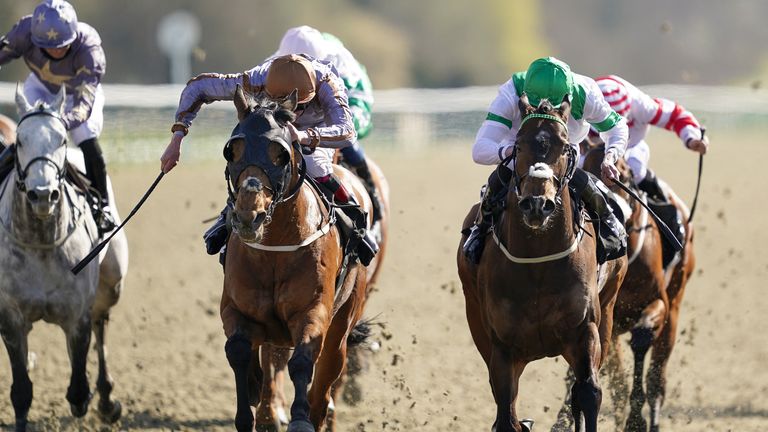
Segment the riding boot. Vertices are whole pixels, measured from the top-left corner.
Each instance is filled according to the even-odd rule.
[[[640,189],[648,194],[648,205],[661,220],[668,227],[678,240],[680,244],[684,244],[685,238],[685,231],[680,211],[669,200],[660,185],[657,176],[649,169],[646,174],[645,178],[637,185]],[[663,250],[663,265],[666,266],[674,257],[677,251],[674,246],[669,243],[663,235],[664,240],[662,244]]]
[[[612,192],[596,177],[580,169],[576,169],[569,184],[576,196],[580,197],[593,220],[598,235],[597,248],[597,259],[599,264],[618,258],[626,254],[626,241],[627,236],[623,224],[614,214],[606,199],[606,195]]]
[[[0,152],[0,182],[2,182],[8,174],[12,171],[14,164],[16,149],[15,145],[12,144],[7,147],[3,148],[2,152]]]
[[[362,181],[372,201],[372,206],[373,222],[380,220],[382,216],[381,211],[382,205],[378,190],[374,182],[367,163],[363,158],[362,164],[352,167],[357,175]]]
[[[463,246],[463,251],[468,260],[475,264],[479,264],[485,244],[485,239],[487,234],[493,223],[499,219],[506,206],[507,185],[511,177],[512,171],[505,166],[499,166],[498,169],[493,171],[489,178],[483,192],[478,217],[473,226],[469,228],[469,235]]]
[[[379,246],[367,227],[367,214],[357,202],[353,195],[351,195],[334,174],[315,179],[319,183],[338,206],[343,213],[338,220],[345,225],[342,229],[350,236],[349,240],[356,250],[359,260],[364,266],[368,266],[379,250]]]
[[[639,189],[647,193],[649,198],[653,200],[659,202],[664,203],[668,202],[667,198],[660,185],[657,177],[652,170],[648,169],[644,178],[637,185]]]
[[[228,200],[226,205],[214,223],[204,234],[203,238],[205,242],[207,254],[212,255],[222,252],[226,245],[230,234],[230,230],[227,221],[233,204]],[[220,255],[220,261],[223,261],[224,257]]]
[[[107,180],[106,167],[102,151],[99,145],[97,138],[91,138],[80,143],[79,146],[83,152],[86,169],[86,176],[93,187],[99,194],[99,201],[92,206],[93,215],[97,225],[100,234],[103,235],[112,231],[116,226],[114,218],[111,213]]]

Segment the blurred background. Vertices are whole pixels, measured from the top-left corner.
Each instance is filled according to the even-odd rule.
[[[189,46],[178,83],[202,72],[239,72],[252,68],[275,51],[286,28],[306,24],[337,35],[368,70],[376,90],[375,131],[367,141],[367,146],[419,146],[456,141],[468,146],[500,84],[539,56],[554,55],[568,62],[574,71],[593,77],[613,73],[643,87],[651,95],[672,98],[685,105],[711,126],[760,123],[768,112],[768,92],[761,89],[768,80],[768,27],[761,22],[768,13],[768,2],[753,0],[723,2],[716,0],[650,0],[642,2],[626,0],[587,0],[576,2],[549,0],[479,0],[464,2],[390,0],[264,1],[233,0],[222,3],[198,0],[137,1],[125,2],[82,0],[73,2],[80,19],[99,30],[107,58],[106,89],[107,109],[103,146],[112,162],[143,162],[156,159],[164,144],[182,86],[171,84],[171,61],[157,34],[163,26],[174,44],[186,38]],[[219,155],[219,144],[230,128],[231,104],[211,104],[198,119],[187,142],[198,142],[183,156],[188,159],[208,159]],[[29,72],[21,60],[0,69],[0,112],[14,116],[12,82],[23,80]],[[0,32],[6,33],[19,17],[32,12],[36,0],[0,0]],[[169,14],[182,11],[191,17],[194,36],[174,39],[175,29],[161,24]]]

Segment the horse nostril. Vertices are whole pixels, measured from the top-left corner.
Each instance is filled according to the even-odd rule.
[[[531,211],[532,209],[532,201],[530,197],[526,197],[520,201],[519,205],[522,211],[527,213]]]
[[[254,226],[257,227],[261,225],[264,221],[266,217],[266,212],[261,212],[259,213],[258,213],[254,221]]]
[[[36,202],[39,198],[39,197],[36,191],[32,190],[28,190],[30,191],[27,191],[27,196],[28,200],[32,202]]]
[[[50,201],[53,203],[57,203],[60,197],[60,191],[56,189],[57,190],[53,190],[50,196]]]
[[[556,206],[554,201],[550,199],[546,199],[544,203],[543,210],[544,214],[547,215],[551,214],[554,211]]]

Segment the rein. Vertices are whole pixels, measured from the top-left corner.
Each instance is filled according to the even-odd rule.
[[[699,154],[698,171],[696,188],[694,197],[688,220],[689,224],[693,220],[698,200],[703,169],[703,154]],[[701,139],[703,140],[706,132],[706,128],[700,128],[701,132]]]

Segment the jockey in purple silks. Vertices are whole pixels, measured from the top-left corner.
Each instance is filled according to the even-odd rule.
[[[0,38],[0,66],[22,57],[31,71],[24,83],[23,91],[27,99],[34,103],[40,101],[51,103],[63,85],[66,89],[67,97],[63,119],[72,141],[83,151],[87,177],[100,196],[100,208],[94,212],[100,232],[104,233],[114,228],[114,222],[109,207],[106,167],[98,139],[103,127],[103,115],[104,97],[100,81],[107,67],[100,37],[94,28],[77,20],[76,12],[70,3],[63,0],[46,0],[36,7],[32,15],[22,17],[9,32]],[[0,154],[0,179],[4,178],[13,166],[15,149],[11,145]]]

